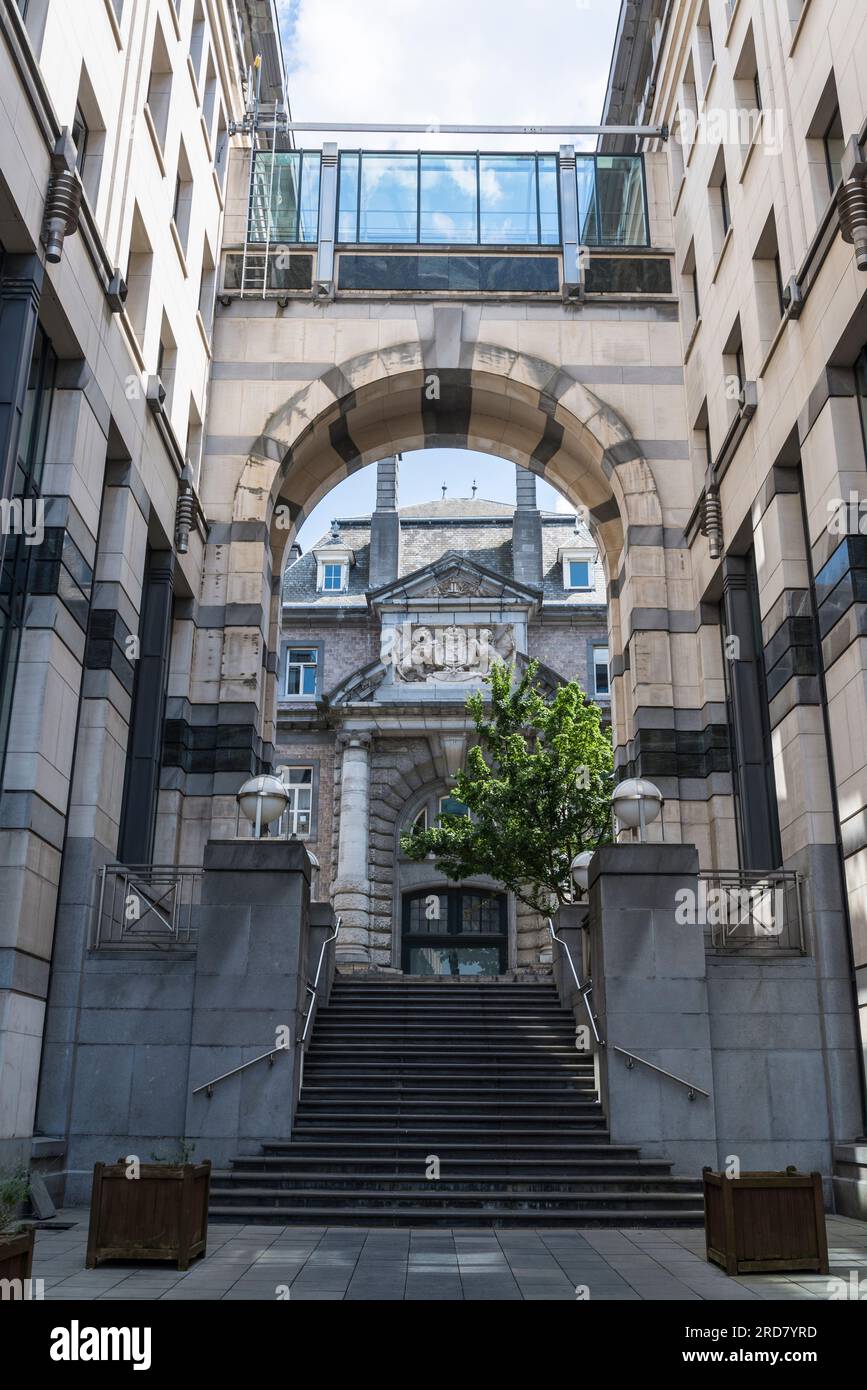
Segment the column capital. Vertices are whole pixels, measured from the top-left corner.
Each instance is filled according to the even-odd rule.
[[[353,730],[351,731],[342,731],[337,734],[337,744],[340,748],[345,749],[351,747],[358,747],[369,750],[372,742],[372,733],[364,730],[358,731]]]

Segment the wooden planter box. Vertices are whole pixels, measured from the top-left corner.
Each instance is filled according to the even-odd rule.
[[[190,1260],[206,1251],[209,1191],[211,1164],[209,1160],[199,1164],[169,1165],[155,1164],[141,1165],[139,1178],[129,1178],[125,1163],[109,1165],[97,1163],[94,1168],[86,1267],[93,1268],[103,1259],[176,1261],[178,1270],[187,1270]]]
[[[703,1174],[707,1259],[721,1266],[730,1275],[755,1272],[806,1271],[828,1273],[828,1256],[821,1174],[798,1174],[794,1167],[782,1172],[745,1172],[738,1178],[730,1178],[705,1167]]]
[[[0,1235],[0,1280],[12,1280],[23,1281],[31,1279],[35,1233],[33,1227],[10,1235]]]

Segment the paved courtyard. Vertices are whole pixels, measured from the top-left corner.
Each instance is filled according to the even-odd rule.
[[[67,1230],[38,1231],[33,1275],[44,1280],[46,1300],[273,1300],[279,1297],[308,1300],[574,1300],[578,1295],[595,1300],[719,1300],[829,1299],[832,1290],[827,1276],[797,1274],[729,1277],[705,1261],[703,1230],[664,1228],[502,1230],[215,1225],[210,1228],[207,1254],[182,1275],[168,1265],[110,1263],[88,1271],[84,1266],[88,1212],[79,1208],[59,1213],[59,1221],[75,1223]],[[854,1270],[867,1298],[867,1224],[837,1217],[827,1218],[832,1279],[850,1280]]]

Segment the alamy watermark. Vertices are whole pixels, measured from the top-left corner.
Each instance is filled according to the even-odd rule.
[[[26,545],[42,545],[45,534],[45,499],[23,498],[13,498],[0,498],[0,535],[13,535],[22,536]]]
[[[682,888],[675,892],[675,920],[680,925],[692,925],[704,927],[750,925],[757,934],[771,937],[781,935],[785,922],[785,894],[783,887],[717,885],[700,878],[697,890]]]

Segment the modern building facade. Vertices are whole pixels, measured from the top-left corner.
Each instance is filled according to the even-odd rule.
[[[20,534],[5,535],[3,703],[9,709],[2,820],[3,963],[1,1136],[9,1153],[52,1152],[61,1185],[123,1136],[183,1135],[191,1087],[271,1046],[270,1015],[234,1038],[232,1016],[255,991],[221,979],[215,941],[243,976],[228,923],[198,946],[175,912],[202,870],[230,876],[241,782],[279,767],[292,797],[284,826],[316,854],[319,894],[343,917],[337,967],[355,976],[452,971],[473,952],[486,973],[550,971],[539,930],[484,881],[446,889],[430,866],[402,862],[399,831],[438,813],[467,743],[463,697],[492,656],[540,659],[548,680],[578,675],[595,695],[606,649],[616,769],[657,783],[666,803],[632,879],[604,856],[593,901],[605,1008],[624,1030],[647,1022],[645,1060],[698,1077],[710,1111],[633,1100],[612,1068],[599,1071],[600,1094],[626,1141],[674,1151],[690,1173],[737,1150],[754,1166],[845,1164],[849,1208],[865,1198],[856,1136],[864,1130],[865,804],[860,500],[864,487],[865,115],[858,79],[867,59],[867,19],[856,0],[624,0],[606,104],[605,124],[629,127],[586,154],[568,144],[524,154],[294,148],[271,4],[93,0],[90,30],[63,5],[3,3],[2,334],[19,347],[4,381],[4,497],[22,497]],[[716,932],[690,937],[684,970],[659,966],[682,937],[646,903],[697,876],[706,884],[784,893],[786,923],[775,947]],[[517,469],[516,507],[503,510],[471,498],[400,509],[395,461],[401,452],[445,445],[491,452]],[[617,916],[647,910],[646,930],[666,932],[648,1014],[618,1006]],[[343,518],[305,557],[292,548],[305,516],[339,481],[378,464],[377,506],[370,518]],[[448,922],[485,921],[485,945],[413,939],[415,893],[445,894]],[[166,937],[133,941],[117,886],[145,882],[149,926]],[[189,990],[196,970],[207,976],[207,1055],[193,1057]],[[533,477],[551,481],[583,517],[586,530],[536,509]],[[28,548],[23,501],[45,501],[46,536]],[[243,1153],[267,1131],[260,1098],[253,1128],[220,1132]],[[218,879],[210,881],[202,922],[219,917]],[[171,1076],[177,1104],[160,1109],[159,1077]],[[310,861],[292,844],[285,863],[304,877]],[[246,891],[230,883],[233,913]]]
[[[198,500],[231,125],[243,120],[254,57],[263,52],[261,94],[283,91],[282,59],[272,7],[221,0],[80,0],[6,0],[0,8],[0,199],[2,380],[3,582],[0,598],[0,764],[3,768],[0,867],[2,986],[0,1008],[0,1151],[28,1152],[40,1065],[50,961],[58,990],[73,961],[76,908],[69,906],[70,957],[53,929],[64,904],[79,901],[78,876],[89,877],[102,859],[150,859],[163,719],[164,653],[173,607],[198,593],[206,526]],[[63,1055],[65,1024],[54,1039]]]
[[[287,568],[283,586],[275,762],[292,795],[283,828],[306,841],[321,866],[317,892],[334,903],[353,942],[339,947],[342,960],[418,974],[503,974],[518,967],[539,967],[542,951],[551,954],[546,926],[485,878],[452,888],[431,863],[415,864],[400,851],[400,835],[434,825],[442,808],[452,808],[451,781],[465,762],[470,726],[464,703],[498,659],[523,666],[536,659],[548,690],[574,678],[607,714],[610,706],[604,574],[589,531],[574,517],[537,510],[534,474],[517,468],[517,508],[469,496],[398,508],[398,461],[392,457],[377,464],[377,508],[371,517],[335,519],[330,532]],[[424,909],[434,892],[461,922],[440,911],[437,928],[425,931]]]
[[[713,613],[728,646],[725,693],[734,751],[734,804],[740,864],[800,866],[810,874],[820,909],[829,913],[827,938],[842,934],[860,1017],[861,1057],[867,1035],[867,770],[865,766],[865,652],[863,634],[863,500],[867,483],[867,409],[863,146],[867,121],[862,75],[867,54],[867,16],[862,5],[811,0],[699,0],[683,4],[625,3],[606,105],[606,122],[646,119],[667,124],[677,284],[680,292],[687,421],[692,455],[692,511],[683,531],[691,559],[693,601],[701,623]],[[699,699],[708,700],[719,687],[701,679]],[[604,141],[606,148],[632,148],[629,139]]]

